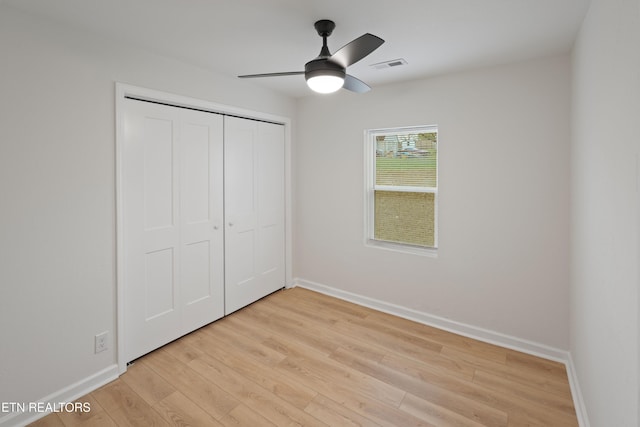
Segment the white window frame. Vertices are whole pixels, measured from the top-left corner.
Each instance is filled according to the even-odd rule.
[[[433,257],[437,257],[439,232],[438,231],[438,188],[426,187],[376,185],[376,136],[391,134],[398,135],[416,133],[438,133],[438,125],[425,125],[418,126],[364,130],[364,156],[365,162],[364,169],[365,175],[364,179],[365,187],[365,228],[364,233],[366,246],[400,252]],[[382,191],[428,193],[434,193],[434,247],[426,247],[404,243],[392,242],[375,239],[375,190]],[[438,156],[436,160],[436,181],[439,188],[439,165],[440,151],[438,146]]]

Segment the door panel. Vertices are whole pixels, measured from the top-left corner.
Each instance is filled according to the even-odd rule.
[[[144,178],[143,194],[144,198],[145,230],[149,230],[173,226],[174,208],[173,200],[174,196],[173,161],[174,157],[173,148],[173,120],[167,117],[145,117],[140,125],[144,126],[142,137],[144,161],[142,167]]]
[[[166,249],[145,253],[145,288],[146,314],[145,319],[147,322],[171,312],[175,309],[175,300],[174,289],[175,285],[174,270],[174,255],[173,248]]]
[[[184,258],[182,267],[183,299],[187,305],[199,302],[211,296],[211,292],[209,283],[210,269],[209,267],[211,254],[210,251],[210,245],[208,241],[186,244],[183,249],[183,254]]]
[[[184,184],[181,196],[183,200],[183,215],[185,224],[203,223],[211,220],[210,203],[210,166],[211,158],[209,139],[209,127],[186,122],[182,129],[183,140],[182,145],[182,159]]]
[[[228,314],[255,301],[285,285],[284,252],[284,126],[231,117],[225,117],[225,269],[225,313]]]

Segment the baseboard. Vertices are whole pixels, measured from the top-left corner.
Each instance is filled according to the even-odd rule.
[[[586,408],[582,393],[580,388],[577,374],[571,353],[569,353],[566,365],[567,367],[567,373],[571,390],[574,406],[580,427],[590,427],[590,424],[588,420]]]
[[[565,364],[574,402],[576,412],[580,427],[589,427],[586,411],[579,386],[575,369],[571,356],[569,352],[542,344],[448,319],[353,293],[304,279],[296,278],[290,287],[298,286],[377,310],[470,338],[507,348]]]
[[[75,400],[118,378],[118,366],[114,364],[105,369],[62,389],[36,401],[39,404],[47,404],[56,405],[62,402],[71,402]],[[24,426],[49,414],[45,412],[21,412],[17,413],[12,413],[0,418],[0,427],[17,427]]]

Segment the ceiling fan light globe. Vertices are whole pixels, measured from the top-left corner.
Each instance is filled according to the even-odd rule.
[[[318,93],[332,93],[338,91],[344,84],[344,78],[338,76],[330,75],[319,75],[307,79],[307,83],[310,89]]]

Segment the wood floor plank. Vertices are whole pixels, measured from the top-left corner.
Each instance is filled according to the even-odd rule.
[[[296,308],[300,304],[289,304],[285,305],[280,303],[267,306],[263,304],[260,309],[270,311],[271,315],[280,315],[286,311],[288,318],[296,321],[300,328],[313,337],[321,336],[323,340],[332,343],[331,349],[323,346],[318,349],[324,352],[329,351],[333,348],[340,347],[348,348],[353,351],[374,354],[381,359],[385,353],[381,347],[365,346],[362,341],[358,342],[356,333],[350,335],[334,331],[331,327],[340,321],[349,319],[349,316],[334,316],[329,322],[317,321],[315,313],[311,314],[306,310],[297,310]],[[356,319],[361,320],[361,318]]]
[[[317,390],[326,396],[331,396],[335,402],[354,412],[383,426],[395,427],[400,426],[420,426],[429,425],[421,420],[399,409],[395,406],[385,403],[378,399],[364,395],[341,382],[327,382],[322,375],[318,375],[306,367],[296,363],[287,358],[276,368],[286,375],[291,375],[298,381]]]
[[[155,410],[129,387],[124,381],[117,379],[106,386],[92,393],[95,398],[114,421],[120,426],[169,426],[170,424],[163,420]]]
[[[192,361],[189,365],[210,381],[217,384],[237,399],[243,402],[261,415],[277,425],[299,425],[323,427],[325,424],[268,391],[234,371],[213,357],[207,356]]]
[[[551,427],[549,426],[558,427],[578,427],[578,420],[574,417],[554,417],[551,422],[548,417],[542,417],[537,413],[530,413],[523,411],[514,411],[509,416],[509,420],[508,427]]]
[[[461,361],[473,367],[520,383],[534,386],[541,390],[558,395],[560,397],[571,399],[571,391],[568,380],[564,374],[549,373],[546,369],[538,369],[532,365],[528,365],[525,367],[512,364],[494,362],[483,358],[479,358],[470,353],[444,346],[442,351],[442,355],[453,360]]]
[[[66,427],[60,418],[59,418],[57,413],[52,413],[48,415],[35,421],[28,426],[31,427]]]
[[[405,395],[405,391],[390,384],[367,374],[327,358],[314,357],[310,355],[303,358],[288,357],[282,365],[294,366],[296,370],[304,371],[313,376],[332,385],[341,387],[393,406],[397,408]]]
[[[284,359],[284,355],[261,344],[237,332],[231,327],[227,326],[226,322],[221,322],[214,327],[206,328],[202,328],[202,332],[209,337],[209,340],[213,340],[218,347],[232,347],[238,352],[250,356],[256,360],[267,366],[271,366],[275,365]]]
[[[296,303],[300,301],[307,303],[315,304],[319,312],[327,311],[337,313],[342,319],[346,316],[363,319],[370,315],[375,310],[335,298],[328,297],[325,295],[309,290],[302,288],[296,288],[285,291],[289,293],[284,297],[291,297],[291,302]],[[295,293],[288,292],[295,289]]]
[[[134,411],[133,408],[126,408],[120,409],[110,413],[110,417],[115,421],[116,425],[123,427],[161,427],[170,426],[170,424],[166,422],[151,408],[142,412]]]
[[[201,335],[201,340],[199,345],[205,352],[209,356],[217,359],[241,375],[261,386],[281,398],[299,408],[304,409],[317,393],[315,390],[303,386],[285,375],[278,374],[271,369],[272,364],[260,357],[254,359],[251,355],[245,354],[242,349],[231,346],[219,346],[212,336],[205,333]]]
[[[458,349],[492,361],[505,363],[509,350],[498,346],[463,336],[450,333],[446,331],[410,320],[401,318],[384,312],[374,311],[366,319],[373,324],[383,324],[391,328],[429,340],[439,343],[442,347],[446,346]]]
[[[275,427],[276,425],[242,403],[236,407],[219,421],[226,427],[248,427],[252,426],[269,427]]]
[[[327,383],[349,389],[357,393],[361,393],[397,406],[404,395],[403,391],[352,368],[329,357],[314,352],[293,340],[287,340],[279,336],[273,336],[263,342],[263,343],[287,355],[286,363],[280,366],[287,366],[294,372],[304,372],[310,376],[314,376]],[[297,334],[292,336],[296,338]]]
[[[201,426],[222,427],[223,425],[197,405],[194,402],[179,391],[175,392],[164,398],[153,405],[153,407],[160,415],[166,421],[171,425],[185,427],[190,426],[197,427]]]
[[[106,412],[102,412],[90,416],[82,421],[80,424],[65,424],[65,427],[70,427],[74,425],[80,427],[115,427],[118,425]]]
[[[424,380],[426,384],[434,385],[461,396],[507,413],[517,412],[527,414],[531,418],[553,425],[558,420],[564,421],[566,416],[575,417],[575,415],[569,415],[554,408],[550,408],[537,402],[515,395],[511,389],[505,387],[504,389],[489,388],[477,383],[459,379],[458,377],[444,375],[439,371],[413,366],[408,371]],[[394,356],[382,362],[399,370],[406,370],[407,361]]]
[[[219,323],[223,323],[230,327],[233,327],[236,332],[257,342],[261,342],[271,336],[272,334],[269,330],[246,315],[245,310],[240,310],[210,325],[211,326],[215,326]]]
[[[176,391],[175,387],[165,380],[159,375],[143,363],[136,363],[128,367],[127,372],[120,377],[126,384],[149,404],[153,405]]]
[[[183,337],[179,340],[177,340],[166,345],[162,348],[174,357],[183,363],[187,364],[194,359],[203,355],[203,350],[199,347],[198,338],[202,333],[201,329],[193,332]]]
[[[80,399],[91,403],[92,413],[53,413],[33,424],[37,426],[65,426],[206,425],[232,427],[315,426],[320,427],[333,426],[406,427],[414,426],[497,427],[577,427],[577,423],[565,365],[454,334],[301,288],[277,292],[251,305],[179,339],[141,358],[117,380]]]
[[[329,326],[333,325],[336,321],[350,317],[347,314],[340,312],[333,311],[327,308],[322,308],[308,301],[300,300],[300,298],[280,298],[274,299],[274,303],[267,306],[277,310],[281,310],[295,315],[299,318],[303,318],[318,325]]]
[[[143,399],[132,390],[123,380],[119,378],[103,387],[91,393],[90,396],[97,401],[100,407],[105,411],[112,412],[127,406],[134,406],[142,402],[146,404]]]
[[[483,403],[463,397],[424,381],[425,374],[418,369],[407,370],[394,368],[390,365],[380,363],[360,358],[356,355],[344,354],[341,359],[344,363],[348,363],[355,368],[401,389],[431,403],[448,409],[477,422],[492,426],[506,426],[507,414]],[[416,361],[405,359],[406,365],[423,366]],[[435,367],[436,373],[439,368]]]
[[[436,353],[425,351],[418,360],[414,357],[409,358],[395,354],[395,356],[407,359],[409,364],[413,364],[419,366],[427,366],[431,369],[438,370],[449,375],[453,375],[468,380],[472,380],[476,371],[474,367],[464,362],[453,360]],[[366,359],[366,353],[362,352],[356,352],[346,348],[339,348],[330,355],[331,358],[338,360],[346,364],[357,364],[359,360]],[[387,354],[378,360],[371,360],[377,362],[382,362]]]
[[[166,380],[172,382],[176,389],[180,391],[217,420],[219,420],[240,403],[240,402],[214,383],[208,381],[204,378],[196,371],[181,362],[164,349],[159,349],[145,357],[140,363],[144,363]]]
[[[91,426],[115,426],[115,423],[108,415],[92,394],[90,394],[75,402],[84,405],[88,405],[89,411],[60,412],[57,415],[66,427]]]
[[[458,413],[447,409],[431,402],[417,397],[410,394],[407,394],[400,407],[404,411],[433,424],[440,427],[482,427],[486,424],[481,424]]]
[[[287,316],[275,310],[270,310],[262,305],[246,307],[246,314],[256,321],[261,323],[264,327],[268,327],[273,332],[286,335],[289,334],[294,335],[298,341],[311,347],[324,354],[329,354],[337,348],[337,344],[328,339],[322,334],[318,334],[309,329],[305,322],[295,319],[291,316]]]
[[[410,357],[419,358],[429,351],[438,353],[442,350],[442,345],[436,342],[418,337],[405,332],[394,329],[384,324],[376,324],[362,320],[352,320],[348,321],[339,321],[331,329],[338,331],[344,334],[355,334],[362,339],[375,343],[390,351],[396,352]]]
[[[523,398],[527,401],[536,403],[542,406],[570,414],[574,413],[573,403],[570,397],[562,397],[544,391],[534,386],[531,386],[499,376],[481,370],[477,370],[473,380],[474,383],[481,385],[486,388],[501,391],[507,390],[515,396]]]
[[[543,359],[542,358],[511,350],[508,350],[506,360],[507,365],[523,370],[535,372],[536,375],[543,375],[554,378],[565,380],[567,380],[566,368],[565,365],[559,362]]]
[[[362,427],[380,427],[380,425],[364,417],[342,405],[322,395],[318,394],[308,405],[305,409],[305,411],[322,421],[329,426]]]

